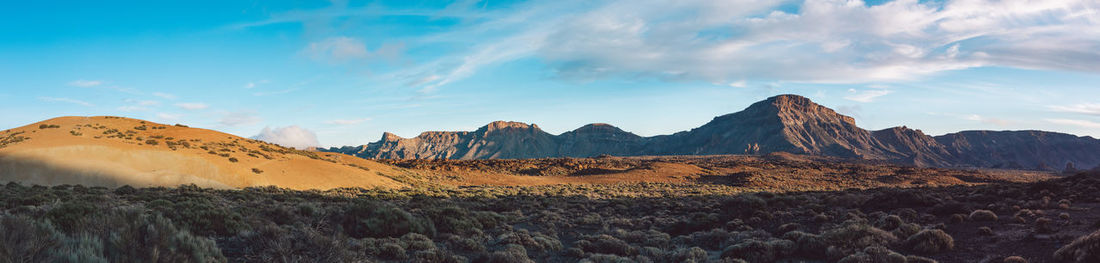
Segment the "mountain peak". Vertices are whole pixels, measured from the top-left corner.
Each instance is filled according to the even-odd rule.
[[[507,129],[539,129],[537,125],[533,124],[528,125],[528,124],[520,122],[506,121],[495,121],[483,126],[480,130],[491,131],[495,131]]]
[[[799,95],[789,94],[784,94],[771,97],[759,102],[753,104],[746,110],[752,112],[759,112],[769,114],[773,113],[795,117],[814,116],[828,118],[837,118],[849,124],[855,125],[855,121],[852,117],[840,114],[829,108],[814,102],[808,98]]]
[[[403,138],[395,134],[388,132],[384,132],[384,133],[381,140],[384,141],[397,141],[403,139]]]

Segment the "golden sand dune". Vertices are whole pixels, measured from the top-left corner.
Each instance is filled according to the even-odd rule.
[[[168,125],[120,117],[60,117],[22,127],[0,132],[0,182],[13,181],[29,184],[53,185],[64,184],[79,184],[111,187],[124,185],[141,186],[174,186],[182,184],[194,184],[205,187],[234,188],[271,185],[295,189],[325,189],[341,187],[401,187],[406,186],[390,178],[406,172],[387,165],[340,154],[296,150],[215,131],[176,125]]]

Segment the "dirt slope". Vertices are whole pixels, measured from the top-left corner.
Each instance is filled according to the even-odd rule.
[[[0,132],[0,182],[11,181],[44,185],[77,184],[100,186],[174,186],[182,184],[194,184],[205,187],[230,188],[273,185],[293,189],[325,189],[341,187],[401,187],[405,185],[390,178],[405,172],[390,166],[339,154],[295,150],[215,131],[156,123],[120,117],[60,117],[22,127]]]

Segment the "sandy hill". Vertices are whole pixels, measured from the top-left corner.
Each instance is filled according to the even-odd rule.
[[[341,154],[297,150],[215,131],[178,125],[168,125],[120,117],[60,117],[9,130],[0,131],[0,182],[9,181],[43,185],[76,184],[103,186],[174,186],[182,184],[194,184],[205,187],[234,188],[271,185],[295,189],[325,189],[341,187],[404,187],[390,177],[399,177],[405,171],[394,167]]]

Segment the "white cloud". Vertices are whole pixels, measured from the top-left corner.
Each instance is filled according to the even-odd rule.
[[[159,92],[155,92],[151,95],[158,97],[170,100],[173,100],[178,97],[177,96],[172,94]]]
[[[262,80],[258,81],[255,81],[246,83],[244,86],[245,89],[251,89],[263,84],[265,84],[269,82],[268,80]]]
[[[1100,104],[1084,103],[1080,104],[1065,106],[1059,105],[1049,106],[1049,108],[1055,111],[1086,114],[1093,115],[1100,115]]]
[[[76,80],[68,83],[68,85],[78,87],[94,87],[103,84],[103,81],[97,80]]]
[[[453,52],[385,75],[400,84],[413,83],[425,85],[419,90],[427,93],[473,75],[484,68],[530,57],[546,63],[556,77],[577,80],[617,77],[704,81],[711,83],[736,83],[740,80],[830,83],[855,83],[908,80],[944,71],[993,66],[1014,68],[1100,72],[1100,36],[1098,11],[1100,2],[1092,0],[1035,1],[1019,0],[957,0],[935,1],[899,0],[869,6],[861,1],[821,0],[737,0],[723,1],[701,0],[664,1],[656,0],[617,0],[597,2],[580,0],[549,0],[520,3],[503,9],[450,8],[443,16],[467,18],[466,23],[438,34],[415,38],[408,44],[416,47],[446,44]],[[381,8],[343,9],[283,14],[255,25],[293,21],[313,21],[322,17],[341,17],[363,15],[436,15],[415,10],[396,10]],[[363,57],[370,53],[361,41],[341,36],[312,43],[305,53],[329,57]],[[796,13],[787,13],[780,7],[797,4]]]
[[[740,80],[738,81],[732,82],[728,84],[728,86],[738,88],[747,88],[747,82],[744,80]]]
[[[844,97],[844,99],[854,101],[866,103],[874,101],[876,98],[890,94],[892,91],[885,89],[870,89],[866,90],[858,91],[854,89],[849,89],[850,95]]]
[[[1095,122],[1086,120],[1064,119],[1046,119],[1046,121],[1057,124],[1063,125],[1076,126],[1086,128],[1100,128],[1100,123]]]
[[[314,132],[297,126],[289,126],[285,127],[278,127],[273,129],[269,127],[265,127],[260,133],[251,138],[288,147],[291,147],[299,149],[305,149],[311,147],[315,147],[320,145]]]
[[[359,119],[339,119],[326,121],[324,122],[325,124],[336,125],[352,125],[361,123],[367,121],[371,120],[371,118],[361,118]]]
[[[310,43],[308,47],[302,52],[313,58],[319,60],[346,60],[350,59],[363,58],[368,56],[368,52],[365,44],[360,40],[353,38],[341,36],[342,37],[332,37],[319,41]]]
[[[68,98],[60,97],[39,97],[40,100],[50,102],[60,102],[74,104],[83,106],[87,107],[91,107],[95,105],[92,104],[84,101]]]
[[[251,112],[228,112],[230,113],[225,113],[219,121],[219,124],[227,126],[238,126],[249,125],[259,123],[262,119]]]
[[[185,110],[201,110],[206,109],[210,106],[204,103],[178,103],[174,105]]]

